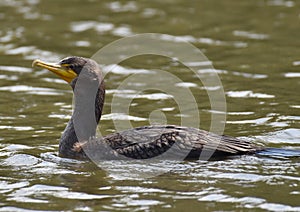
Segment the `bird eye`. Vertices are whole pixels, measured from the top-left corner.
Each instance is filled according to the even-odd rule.
[[[69,68],[73,70],[75,69],[75,66],[73,65],[69,65]]]

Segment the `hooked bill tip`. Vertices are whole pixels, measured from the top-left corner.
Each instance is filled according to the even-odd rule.
[[[35,67],[39,62],[40,64],[40,60],[38,59],[34,60],[32,63],[32,67]]]

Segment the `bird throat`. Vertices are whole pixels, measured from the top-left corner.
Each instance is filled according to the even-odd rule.
[[[96,136],[96,129],[101,117],[104,102],[105,94],[105,88],[103,80],[99,83],[95,84],[91,83],[81,83],[76,78],[71,84],[74,94],[74,107],[72,116],[67,125],[61,137],[59,147],[59,152],[61,156],[68,155],[68,156],[72,155],[76,157],[76,154],[80,154],[73,150],[75,144],[79,142],[79,143],[83,143],[88,141],[92,137]],[[97,89],[94,87],[97,86]]]

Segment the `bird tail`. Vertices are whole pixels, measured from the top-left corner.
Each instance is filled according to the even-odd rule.
[[[296,157],[300,157],[300,150],[287,149],[279,148],[266,148],[264,149],[259,151],[255,153],[256,155],[261,156],[272,157],[291,158]]]

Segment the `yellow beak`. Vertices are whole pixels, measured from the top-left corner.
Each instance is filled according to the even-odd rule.
[[[57,64],[44,62],[40,60],[36,59],[38,60],[34,60],[32,64],[33,67],[39,67],[47,69],[52,72],[59,76],[61,78],[69,83],[75,78],[77,77],[77,74],[71,69],[66,66],[64,66]]]

